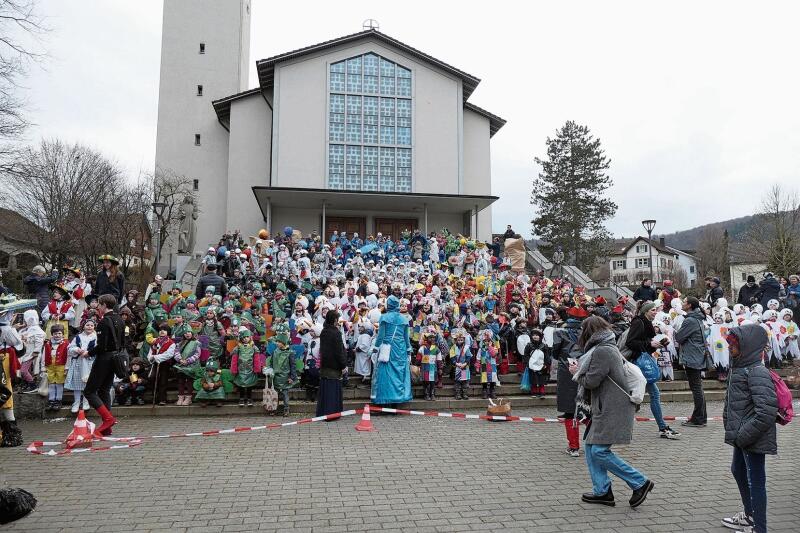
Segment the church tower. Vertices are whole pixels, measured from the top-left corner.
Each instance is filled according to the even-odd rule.
[[[225,229],[228,188],[228,134],[218,120],[211,101],[246,90],[248,84],[251,0],[164,0],[156,150],[156,173],[170,173],[182,176],[190,180],[197,196],[199,212],[195,249],[197,254],[216,242]],[[162,272],[169,264],[175,265],[176,242],[167,242],[162,252]]]

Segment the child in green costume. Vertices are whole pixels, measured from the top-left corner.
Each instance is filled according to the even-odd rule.
[[[268,376],[272,375],[275,388],[280,395],[284,406],[283,416],[289,416],[289,390],[296,380],[295,355],[294,350],[290,348],[290,343],[288,327],[284,322],[275,327],[275,334],[274,340],[277,346],[265,364],[264,373]]]

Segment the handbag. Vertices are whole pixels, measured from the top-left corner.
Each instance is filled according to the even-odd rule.
[[[37,389],[37,393],[41,396],[46,398],[49,397],[49,383],[46,372],[40,372],[39,384]]]
[[[530,369],[526,367],[522,375],[520,383],[520,390],[523,392],[530,392],[531,388]]]
[[[272,376],[267,376],[265,383],[265,386],[262,397],[262,405],[265,411],[269,413],[277,411],[278,405],[278,396],[277,392],[274,388],[272,381]]]
[[[115,350],[111,355],[111,366],[116,377],[120,379],[125,379],[130,375],[129,366],[130,362],[129,355],[125,349],[112,319],[111,321],[112,329],[114,333]]]
[[[660,370],[655,360],[650,353],[642,352],[635,361],[635,365],[640,369],[648,384],[657,382],[660,378]]]
[[[391,338],[388,343],[382,343],[379,349],[378,356],[378,362],[384,363],[388,363],[390,359],[391,349],[391,345],[394,339],[395,334],[399,328],[396,326]]]
[[[85,384],[88,380],[91,371],[91,367],[89,363],[88,358],[84,357],[81,357],[80,360],[81,381]]]

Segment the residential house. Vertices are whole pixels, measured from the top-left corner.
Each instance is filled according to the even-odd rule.
[[[666,245],[663,238],[658,241],[639,236],[631,240],[618,241],[617,251],[608,257],[611,281],[619,285],[628,286],[637,286],[645,279],[651,277],[650,259],[653,260],[652,277],[655,284],[660,285],[665,279],[672,279],[678,286],[693,287],[697,284],[697,271],[698,259],[690,253]]]

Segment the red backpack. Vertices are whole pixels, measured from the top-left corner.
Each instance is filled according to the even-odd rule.
[[[787,425],[792,419],[794,415],[792,400],[793,400],[791,392],[786,384],[778,373],[770,369],[769,371],[775,388],[777,398],[778,410],[776,422],[781,425]]]

